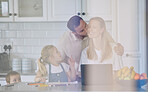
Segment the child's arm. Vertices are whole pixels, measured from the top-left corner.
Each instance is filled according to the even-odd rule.
[[[46,82],[46,77],[45,79],[39,71],[38,70],[36,77],[35,78],[35,82]]]
[[[76,79],[76,71],[74,65],[75,67],[75,62],[73,58],[71,57],[68,61],[70,68],[71,69],[67,72],[68,78],[69,76],[70,81],[75,81]]]

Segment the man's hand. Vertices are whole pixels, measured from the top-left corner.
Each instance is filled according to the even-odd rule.
[[[124,52],[124,47],[119,43],[116,44],[118,45],[114,47],[115,53],[118,55],[122,56]]]
[[[70,68],[74,68],[75,66],[75,60],[71,57],[73,56],[71,56],[68,61]]]

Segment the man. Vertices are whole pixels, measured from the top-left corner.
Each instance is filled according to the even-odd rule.
[[[78,67],[81,55],[82,50],[86,47],[87,47],[88,43],[87,30],[87,24],[81,17],[77,16],[72,16],[74,17],[71,17],[67,23],[67,27],[71,30],[70,31],[66,31],[62,37],[58,45],[58,48],[61,53],[62,57],[63,57],[63,61],[65,62],[69,62],[67,61],[68,59],[69,58],[73,58],[75,61],[75,67],[77,75],[78,73]],[[115,49],[114,49],[117,54],[121,56],[123,55],[124,49],[122,45],[120,44],[119,43]]]

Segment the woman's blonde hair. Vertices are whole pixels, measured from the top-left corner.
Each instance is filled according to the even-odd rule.
[[[110,58],[111,56],[112,58],[112,48],[111,43],[115,43],[113,39],[109,33],[109,32],[106,31],[106,28],[105,23],[103,19],[99,17],[93,17],[95,18],[91,18],[90,21],[94,20],[99,22],[100,25],[97,26],[101,26],[99,27],[104,28],[104,31],[101,35],[101,45],[100,43],[101,47],[101,57],[102,55],[101,62],[103,62],[105,60]],[[87,52],[87,58],[91,60],[98,60],[98,56],[97,56],[94,45],[92,38],[90,38],[89,41]]]
[[[52,45],[48,45],[44,47],[41,52],[41,56],[38,61],[38,67],[39,67],[38,71],[41,75],[42,73],[42,76],[47,76],[47,70],[45,66],[45,65],[49,63],[49,59],[48,61],[49,56],[52,56],[53,54],[54,49],[52,49],[56,47]]]

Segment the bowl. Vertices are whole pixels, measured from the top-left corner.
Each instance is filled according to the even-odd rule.
[[[116,80],[119,85],[127,87],[135,87],[140,88],[146,84],[148,83],[148,79],[144,79],[140,80],[141,79],[137,80]]]

